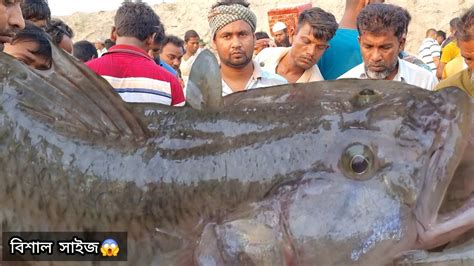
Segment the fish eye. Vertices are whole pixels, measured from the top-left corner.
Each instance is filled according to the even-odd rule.
[[[361,181],[367,180],[371,178],[371,173],[373,172],[374,164],[374,155],[370,148],[366,146],[359,143],[355,143],[346,148],[342,155],[340,163],[340,167],[346,177],[356,180]]]
[[[368,159],[363,156],[359,155],[357,155],[353,157],[352,158],[350,165],[353,172],[359,174],[363,174],[368,170],[369,164]]]

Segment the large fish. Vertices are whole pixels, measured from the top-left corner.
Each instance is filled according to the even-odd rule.
[[[238,93],[222,99],[219,90],[218,66],[209,53],[204,52],[195,67],[206,65],[206,74],[194,79],[188,94],[194,97],[190,104],[195,107],[175,108],[149,104],[126,105],[108,84],[79,63],[54,48],[54,69],[48,72],[33,71],[5,54],[0,54],[0,217],[2,231],[128,231],[128,264],[133,265],[239,265],[384,265],[405,251],[434,247],[447,243],[472,228],[472,208],[460,208],[454,215],[439,217],[439,210],[456,169],[468,144],[471,103],[461,91],[454,89],[433,93],[401,83],[381,81],[342,81],[287,85]]]

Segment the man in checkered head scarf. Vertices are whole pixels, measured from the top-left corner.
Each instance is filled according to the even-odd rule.
[[[208,19],[211,31],[212,43],[212,47],[217,51],[221,64],[221,74],[223,82],[223,96],[231,93],[259,87],[281,84],[287,82],[282,77],[273,77],[269,80],[267,75],[261,71],[261,69],[253,63],[252,58],[256,40],[255,34],[257,21],[256,16],[249,8],[249,4],[244,0],[219,0],[212,8],[208,15]],[[278,82],[272,82],[278,80]]]

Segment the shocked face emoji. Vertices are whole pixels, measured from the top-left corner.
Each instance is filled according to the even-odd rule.
[[[117,255],[119,251],[119,247],[116,241],[112,239],[107,239],[102,242],[102,245],[100,249],[103,257],[108,257],[117,256]]]

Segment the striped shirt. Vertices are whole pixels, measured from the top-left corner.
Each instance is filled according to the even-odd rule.
[[[87,62],[86,65],[96,73],[101,76],[110,83],[115,90],[122,98],[125,102],[140,103],[157,103],[166,105],[183,106],[185,102],[184,94],[180,84],[176,77],[155,63],[144,50],[134,46],[124,45],[115,45],[106,53],[100,58]]]
[[[429,66],[433,73],[436,73],[437,68],[434,62],[434,58],[436,57],[440,58],[441,49],[440,45],[434,39],[430,38],[426,38],[422,43],[421,47],[419,48],[418,55],[422,60],[423,62]]]

